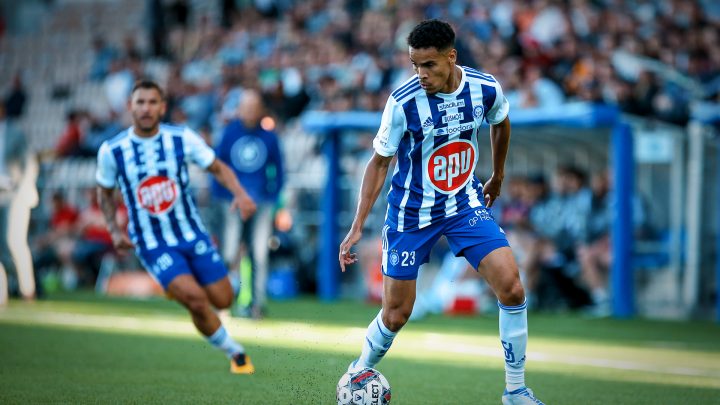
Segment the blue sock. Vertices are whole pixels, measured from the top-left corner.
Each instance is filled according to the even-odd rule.
[[[499,319],[500,337],[505,356],[506,387],[508,391],[513,391],[525,386],[524,373],[525,369],[526,351],[528,335],[527,316],[527,303],[526,300],[523,304],[515,306],[506,306],[498,302],[500,310]]]
[[[367,331],[361,354],[355,366],[360,367],[368,367],[373,368],[383,357],[391,345],[397,333],[389,330],[382,321],[382,309],[369,325]]]
[[[244,347],[240,344],[232,339],[232,338],[226,330],[223,325],[219,325],[221,326],[210,336],[206,338],[210,344],[217,348],[225,353],[227,357],[232,358],[235,354],[240,353],[244,353],[245,351]]]

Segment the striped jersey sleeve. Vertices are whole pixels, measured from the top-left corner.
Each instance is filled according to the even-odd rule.
[[[185,128],[183,135],[184,152],[191,162],[196,164],[202,168],[207,169],[212,164],[216,157],[215,151],[194,131],[188,128]]]
[[[97,158],[96,181],[99,186],[106,188],[113,188],[116,186],[117,170],[117,166],[112,154],[111,150],[107,142],[104,142],[99,149]]]
[[[493,105],[487,112],[485,116],[488,123],[492,125],[498,124],[502,122],[508,116],[509,110],[509,103],[504,95],[503,91],[500,85],[497,81],[492,82],[492,86],[495,92],[495,101]]]
[[[407,128],[406,118],[402,107],[393,97],[389,97],[383,113],[380,127],[376,136],[373,142],[374,149],[379,155],[387,157],[393,156],[396,152],[398,148],[403,135]]]

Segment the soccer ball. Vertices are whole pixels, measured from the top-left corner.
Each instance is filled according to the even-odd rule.
[[[337,386],[336,397],[338,405],[346,405],[350,404],[359,405],[373,405],[390,404],[391,392],[390,386],[386,378],[377,370],[370,368],[364,368],[359,370],[350,371],[344,374],[340,379]]]

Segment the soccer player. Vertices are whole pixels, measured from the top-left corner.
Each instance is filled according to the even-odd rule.
[[[356,215],[350,230],[340,246],[339,261],[342,269],[357,261],[356,254],[349,251],[360,240],[364,223],[381,190],[393,155],[398,156],[388,197],[388,208],[382,234],[383,301],[381,311],[369,325],[360,357],[350,364],[349,370],[375,366],[383,357],[412,312],[416,294],[416,281],[419,266],[428,261],[430,249],[441,236],[445,235],[454,254],[465,258],[481,274],[498,297],[500,337],[505,357],[506,389],[502,396],[502,404],[542,404],[525,385],[524,370],[527,339],[527,308],[517,266],[503,231],[491,216],[490,208],[500,193],[510,135],[509,108],[500,86],[493,76],[456,64],[455,33],[448,23],[429,19],[418,24],[408,36],[409,56],[416,74],[391,93],[384,111],[380,128],[373,142],[374,152],[366,168],[361,187]],[[478,148],[478,133],[483,119],[490,124],[493,172],[483,186],[474,175]]]
[[[102,144],[98,153],[98,166],[96,175],[99,201],[116,250],[134,248],[137,256],[147,271],[159,282],[168,294],[187,308],[197,329],[205,336],[210,344],[224,352],[231,359],[231,372],[239,374],[252,374],[254,367],[243,346],[231,338],[212,307],[220,309],[230,307],[233,301],[233,289],[230,283],[227,270],[202,224],[189,189],[188,165],[193,162],[211,173],[233,194],[232,208],[238,208],[243,219],[249,218],[257,207],[240,184],[231,169],[216,157],[214,151],[194,132],[188,128],[160,124],[160,118],[165,114],[166,106],[162,89],[153,81],[137,81],[133,88],[128,105],[134,125]],[[115,221],[117,206],[113,195],[118,183],[129,213],[128,238]]]

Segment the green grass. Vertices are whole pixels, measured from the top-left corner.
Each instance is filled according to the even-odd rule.
[[[269,318],[260,322],[235,319],[227,320],[228,329],[244,343],[258,368],[254,376],[229,375],[227,361],[195,333],[185,312],[175,303],[164,300],[133,301],[77,294],[53,296],[50,300],[33,303],[11,301],[9,307],[0,311],[0,404],[57,403],[152,403],[333,404],[336,381],[359,350],[365,328],[379,307],[349,302],[323,304],[311,299],[271,303]],[[601,320],[591,320],[571,315],[531,315],[527,382],[547,404],[720,404],[720,326],[711,323]],[[468,318],[435,317],[407,325],[379,368],[392,384],[393,404],[498,404],[503,387],[503,365],[497,337],[497,317],[484,316]]]

